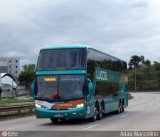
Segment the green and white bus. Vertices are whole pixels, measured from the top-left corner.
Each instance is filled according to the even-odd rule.
[[[117,58],[103,52],[97,50],[88,46],[82,45],[62,45],[60,46],[55,46],[43,49],[40,50],[37,66],[36,74],[36,78],[32,85],[32,93],[35,99],[35,110],[37,118],[50,118],[52,122],[58,122],[59,120],[72,119],[89,119],[92,121],[102,118],[104,114],[115,111],[115,112],[120,113],[124,111],[124,108],[128,106],[127,79],[125,72],[127,68],[127,63]]]

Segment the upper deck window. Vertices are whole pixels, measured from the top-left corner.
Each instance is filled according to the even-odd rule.
[[[86,50],[84,49],[80,48],[78,49],[59,49],[43,50],[40,52],[37,66],[37,70],[70,70],[85,69],[86,63]]]

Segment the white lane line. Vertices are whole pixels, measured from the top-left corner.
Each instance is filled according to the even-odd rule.
[[[19,128],[29,127],[28,126],[30,125],[25,125],[23,126],[19,126],[7,129],[8,130],[15,130]]]
[[[86,130],[90,129],[99,125],[100,124],[95,124],[97,125],[90,126],[86,128],[85,128],[81,130]]]
[[[120,116],[120,117],[124,117],[130,114],[125,114]]]

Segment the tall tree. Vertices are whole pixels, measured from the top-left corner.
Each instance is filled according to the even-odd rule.
[[[31,84],[35,77],[35,68],[36,68],[35,64],[27,64],[29,65],[24,65],[23,68],[23,72],[22,70],[18,78],[18,79],[20,83],[20,84],[24,84],[27,89],[29,88]]]
[[[135,68],[139,66],[139,63],[143,61],[144,60],[144,56],[140,56],[142,57],[136,55],[132,55],[134,56],[131,56],[131,58],[129,62],[129,66],[132,68],[133,66]]]

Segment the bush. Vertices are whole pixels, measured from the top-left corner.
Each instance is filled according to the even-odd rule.
[[[160,89],[160,71],[158,71],[156,70],[154,65],[153,65],[149,67],[141,67],[137,68],[137,85],[136,83],[137,87],[136,86],[137,90],[141,90],[145,91],[150,90],[155,90]],[[135,82],[134,70],[130,71],[128,71],[128,77],[129,81],[128,82],[128,86],[129,90],[134,90],[134,84],[135,86],[134,80]]]

